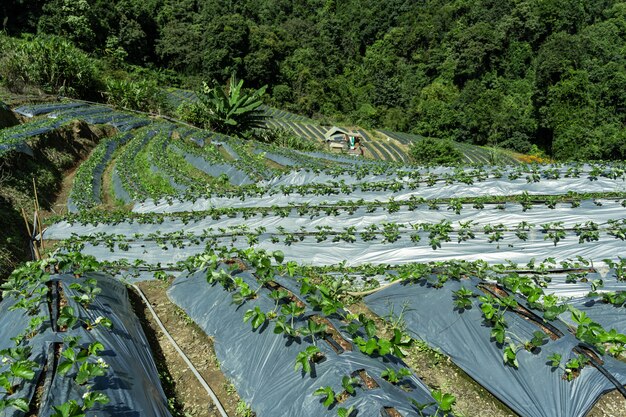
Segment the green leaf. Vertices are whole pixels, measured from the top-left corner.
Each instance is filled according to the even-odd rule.
[[[354,411],[354,406],[352,406],[348,409],[341,407],[338,408],[337,413],[338,417],[351,417]]]
[[[33,371],[34,363],[30,361],[19,361],[12,364],[10,369],[12,374],[16,377],[21,378],[25,380],[30,380],[34,378],[35,372]]]
[[[491,337],[493,337],[497,342],[501,344],[504,343],[506,332],[504,327],[500,324],[497,324],[492,328],[491,333]]]
[[[378,348],[378,344],[376,340],[372,338],[367,341],[365,345],[364,349],[360,349],[365,352],[368,355],[372,355]]]
[[[326,407],[330,407],[335,401],[335,394],[331,387],[329,386],[325,386],[327,387],[321,387],[316,390],[313,394],[317,396],[318,395],[322,395],[326,397],[325,402],[324,400],[323,405]]]
[[[277,250],[273,252],[273,256],[274,258],[279,264],[282,263],[285,257],[283,252],[279,250]]]
[[[243,321],[246,322],[248,321],[255,316],[256,313],[255,312],[253,309],[250,309],[246,311],[243,318]]]
[[[110,403],[110,398],[102,392],[90,392],[85,394],[83,398],[83,405],[84,409],[91,409],[96,403],[105,404]]]
[[[28,412],[29,408],[29,404],[26,399],[22,398],[16,398],[12,399],[5,400],[7,405],[23,412]]]
[[[65,374],[71,370],[73,363],[69,361],[63,361],[58,365],[57,370],[61,375]]]
[[[452,406],[456,403],[456,399],[454,395],[447,393],[442,393],[441,390],[435,390],[431,392],[433,397],[437,403],[438,407],[441,411],[448,412],[452,411]]]
[[[82,409],[75,400],[71,400],[59,406],[52,406],[55,411],[50,417],[86,417]]]
[[[7,391],[9,391],[11,387],[11,383],[8,378],[8,375],[5,373],[1,373],[0,376],[0,386],[2,387]]]
[[[88,351],[90,355],[94,355],[92,356],[98,355],[99,352],[104,350],[105,348],[103,344],[99,342],[95,342],[91,344],[90,343]]]
[[[266,316],[263,312],[256,314],[252,321],[252,325],[253,329],[256,329],[262,325],[266,320]]]

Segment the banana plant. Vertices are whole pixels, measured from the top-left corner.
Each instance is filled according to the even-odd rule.
[[[200,108],[201,117],[206,127],[228,134],[239,134],[257,128],[263,128],[265,117],[258,109],[262,104],[262,97],[265,93],[267,86],[261,88],[248,93],[243,90],[243,80],[237,80],[234,73],[230,79],[228,89],[215,85],[211,86],[205,82],[201,90],[197,92]]]

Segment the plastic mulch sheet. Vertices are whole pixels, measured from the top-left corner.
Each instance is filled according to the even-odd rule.
[[[183,230],[201,237],[210,228],[212,235],[220,234],[219,228],[229,229],[244,226],[251,231],[262,227],[266,230],[259,237],[259,247],[270,250],[281,249],[288,258],[315,265],[335,264],[346,260],[349,266],[365,263],[402,264],[415,262],[416,258],[422,262],[448,260],[484,260],[490,263],[504,263],[506,259],[523,265],[533,259],[541,260],[551,257],[561,261],[582,256],[599,266],[605,258],[616,259],[623,254],[624,242],[609,235],[605,229],[607,220],[623,218],[623,208],[618,202],[608,201],[598,208],[592,201],[583,201],[577,209],[563,203],[554,209],[540,207],[524,212],[519,204],[506,203],[504,210],[464,208],[459,215],[447,210],[433,211],[421,206],[414,211],[402,210],[390,214],[381,210],[372,213],[360,208],[351,214],[345,213],[328,217],[323,212],[314,216],[300,216],[295,209],[285,217],[275,215],[244,217],[240,215],[213,220],[209,217],[184,223],[180,220],[166,219],[160,224],[121,223],[116,225],[116,234],[132,238],[134,234],[172,233]],[[191,244],[182,249],[170,247],[165,252],[153,242],[140,240],[130,243],[128,251],[111,253],[105,248],[86,244],[84,250],[100,259],[109,256],[121,258],[170,261],[174,262],[204,250],[205,243]],[[432,250],[428,231],[414,232],[411,224],[425,223],[436,224],[445,220],[450,221],[456,231],[460,222],[474,221],[475,238],[458,244],[458,233],[451,232],[449,242],[441,242],[441,247]],[[45,238],[58,240],[70,238],[72,234],[85,235],[108,232],[109,225],[73,225],[58,222],[47,230]],[[383,242],[384,236],[379,233],[374,241],[364,241],[360,234],[373,225],[379,226],[386,222],[393,222],[404,227],[396,242]],[[349,227],[355,227],[355,242],[332,242],[333,235],[318,244],[315,232],[325,226],[338,233]],[[600,226],[599,240],[580,243],[572,228],[592,219]],[[556,246],[541,230],[541,223],[563,221],[563,226],[570,229]],[[500,223],[508,228],[499,242],[491,242],[483,230],[484,225],[496,225]],[[536,227],[528,233],[526,241],[515,236],[515,227],[524,220]],[[302,228],[311,234],[291,244],[284,244],[284,233],[300,233]],[[245,236],[239,236],[234,245],[244,249],[248,244]],[[231,238],[220,238],[221,244],[231,244]],[[272,243],[272,234],[280,239],[279,243]],[[573,287],[567,285],[565,291],[574,291]],[[413,234],[420,237],[415,243]],[[247,203],[239,201],[239,206]],[[171,207],[164,203],[163,208]]]
[[[575,191],[579,193],[590,192],[626,192],[626,181],[620,178],[616,179],[600,178],[594,182],[586,178],[564,178],[557,180],[543,180],[538,183],[527,183],[525,179],[520,179],[512,181],[504,179],[491,179],[470,185],[459,183],[447,185],[441,183],[431,187],[424,185],[416,189],[403,189],[399,191],[365,191],[360,189],[352,190],[347,194],[339,191],[335,194],[328,196],[300,195],[295,192],[287,196],[273,193],[280,190],[273,190],[260,197],[249,197],[242,201],[238,198],[211,198],[199,199],[192,204],[184,202],[178,204],[184,208],[179,208],[176,204],[172,205],[155,202],[150,200],[134,209],[139,212],[162,211],[188,211],[205,210],[212,206],[244,206],[248,207],[295,204],[314,204],[319,202],[333,200],[356,201],[362,199],[368,201],[388,201],[392,198],[398,202],[406,201],[412,197],[419,197],[427,199],[446,198],[505,196],[520,195],[525,191],[530,195],[565,195],[571,191]],[[290,182],[295,184],[299,182],[297,177],[291,176]],[[310,175],[304,171],[302,175]]]
[[[496,344],[490,337],[491,328],[486,325],[479,303],[476,299],[470,309],[459,311],[454,304],[453,291],[464,287],[479,295],[484,293],[476,287],[479,280],[448,281],[440,290],[425,284],[391,286],[365,298],[366,305],[380,316],[385,316],[391,311],[398,312],[402,311],[407,330],[416,338],[425,340],[429,345],[449,355],[455,364],[521,416],[530,417],[583,417],[602,394],[617,387],[594,366],[585,366],[573,382],[563,379],[564,370],[551,366],[548,357],[555,353],[561,354],[564,362],[578,355],[571,350],[581,345],[562,321],[550,322],[564,335],[556,340],[549,339],[535,354],[522,349],[517,354],[519,369],[503,364],[503,347]],[[508,325],[508,336],[530,341],[534,332],[543,330],[539,325],[508,309],[504,314]],[[604,370],[622,384],[626,384],[626,364],[606,355],[602,357]]]
[[[311,345],[311,338],[301,338],[294,340],[273,333],[273,325],[263,325],[253,332],[249,322],[243,322],[244,312],[257,306],[264,312],[275,308],[275,302],[268,297],[269,291],[263,288],[256,299],[249,301],[238,308],[232,304],[231,295],[219,285],[209,285],[206,281],[206,270],[190,275],[177,278],[168,292],[169,297],[187,313],[207,334],[215,339],[215,350],[223,372],[232,380],[241,398],[249,404],[258,417],[288,416],[293,417],[308,417],[337,416],[336,405],[330,410],[323,406],[321,397],[312,394],[319,387],[330,386],[337,393],[342,392],[342,378],[364,368],[380,387],[369,390],[358,388],[355,396],[351,396],[339,406],[347,408],[354,405],[360,417],[380,417],[382,407],[393,407],[404,415],[416,413],[410,399],[423,404],[433,402],[428,389],[418,378],[413,375],[405,379],[411,391],[405,391],[380,378],[380,373],[388,367],[397,370],[405,365],[397,358],[389,356],[373,358],[363,354],[356,348],[339,354],[321,339],[315,343],[325,356],[325,360],[313,366],[313,378],[301,370],[293,371],[297,354]],[[247,271],[236,275],[252,286],[254,281]],[[304,325],[311,312],[296,320],[296,327]],[[425,416],[434,414],[431,407],[425,411]],[[340,323],[330,318],[334,327],[338,328]],[[344,334],[345,340],[351,340]]]
[[[27,105],[16,108],[13,110],[17,113],[30,118],[43,114],[51,113],[52,112],[76,108],[85,106],[88,104],[75,102],[76,103],[48,103],[33,105]]]
[[[114,168],[111,175],[112,186],[116,198],[122,200],[125,204],[133,202],[133,200],[128,192],[124,187],[118,173],[116,169]]]
[[[49,417],[54,412],[53,407],[74,399],[82,405],[82,396],[88,388],[77,384],[73,380],[77,372],[76,365],[65,376],[51,370],[61,361],[53,361],[54,343],[63,343],[63,338],[70,336],[80,336],[79,345],[83,347],[97,341],[103,344],[105,349],[98,356],[108,364],[106,375],[90,379],[88,384],[92,390],[104,393],[111,401],[105,405],[97,404],[88,415],[119,417],[170,416],[167,400],[161,388],[156,367],[153,360],[149,345],[140,324],[131,307],[125,286],[110,276],[100,273],[89,273],[82,277],[96,279],[102,291],[88,307],[84,307],[74,301],[71,297],[78,294],[68,285],[80,281],[70,275],[53,276],[51,281],[59,281],[69,305],[81,321],[87,320],[93,323],[100,315],[112,320],[112,329],[96,327],[89,331],[79,324],[63,333],[53,331],[47,304],[41,305],[41,312],[48,318],[39,334],[28,342],[33,348],[33,357],[41,370],[47,362],[48,370],[43,387],[42,401],[38,416]],[[10,347],[10,339],[20,329],[27,327],[29,317],[24,317],[23,310],[7,312],[11,299],[0,302],[2,322],[0,329],[0,347]],[[30,400],[34,392],[25,392],[21,394]],[[35,382],[24,385],[34,391]],[[24,414],[16,412],[11,416],[20,416]]]
[[[229,164],[223,163],[211,163],[204,158],[200,156],[195,155],[182,151],[175,146],[171,147],[182,155],[188,163],[197,169],[204,172],[209,175],[214,177],[218,177],[225,173],[231,183],[235,185],[241,185],[252,184],[253,182],[246,173]]]

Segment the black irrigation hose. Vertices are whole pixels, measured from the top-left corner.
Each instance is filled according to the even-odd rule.
[[[593,351],[591,346],[584,343],[579,343],[578,346],[573,349],[573,351],[586,357],[599,372],[612,383],[624,398],[626,398],[626,387],[621,384],[602,364],[594,355],[587,351]],[[522,316],[526,317],[535,322],[542,322],[541,318],[529,310],[524,309],[520,311],[514,310],[511,311]],[[547,328],[552,332],[562,338],[563,333],[553,325],[547,322],[540,324]],[[497,294],[484,285],[480,287],[499,299],[500,298]],[[500,290],[507,291],[498,285],[496,285]]]
[[[574,352],[581,354],[588,358],[594,367],[606,378],[614,385],[619,393],[626,399],[626,387],[621,384],[609,371],[605,369],[603,365],[598,361],[594,355],[588,353],[587,350],[591,350],[590,347],[583,343],[582,343],[573,349]]]
[[[523,307],[518,308],[520,309],[512,309],[508,311],[512,311],[511,312],[527,318],[535,323],[540,327],[544,327],[559,338],[563,336],[563,332],[548,322],[544,322],[543,318],[542,318],[531,311]],[[479,284],[479,288],[489,293],[493,296],[499,299],[501,298],[498,294],[490,289],[487,285]],[[509,295],[508,291],[497,284],[488,284],[496,286],[500,290],[505,292]]]

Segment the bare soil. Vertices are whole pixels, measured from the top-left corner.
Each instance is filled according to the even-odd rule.
[[[237,405],[240,399],[234,387],[222,372],[213,348],[213,341],[180,309],[169,300],[166,291],[172,281],[150,281],[138,284],[168,331],[213,391],[229,416],[235,416]],[[177,416],[212,417],[220,416],[219,412],[204,389],[166,338],[137,294],[132,293],[131,300],[151,345],[164,388]]]

